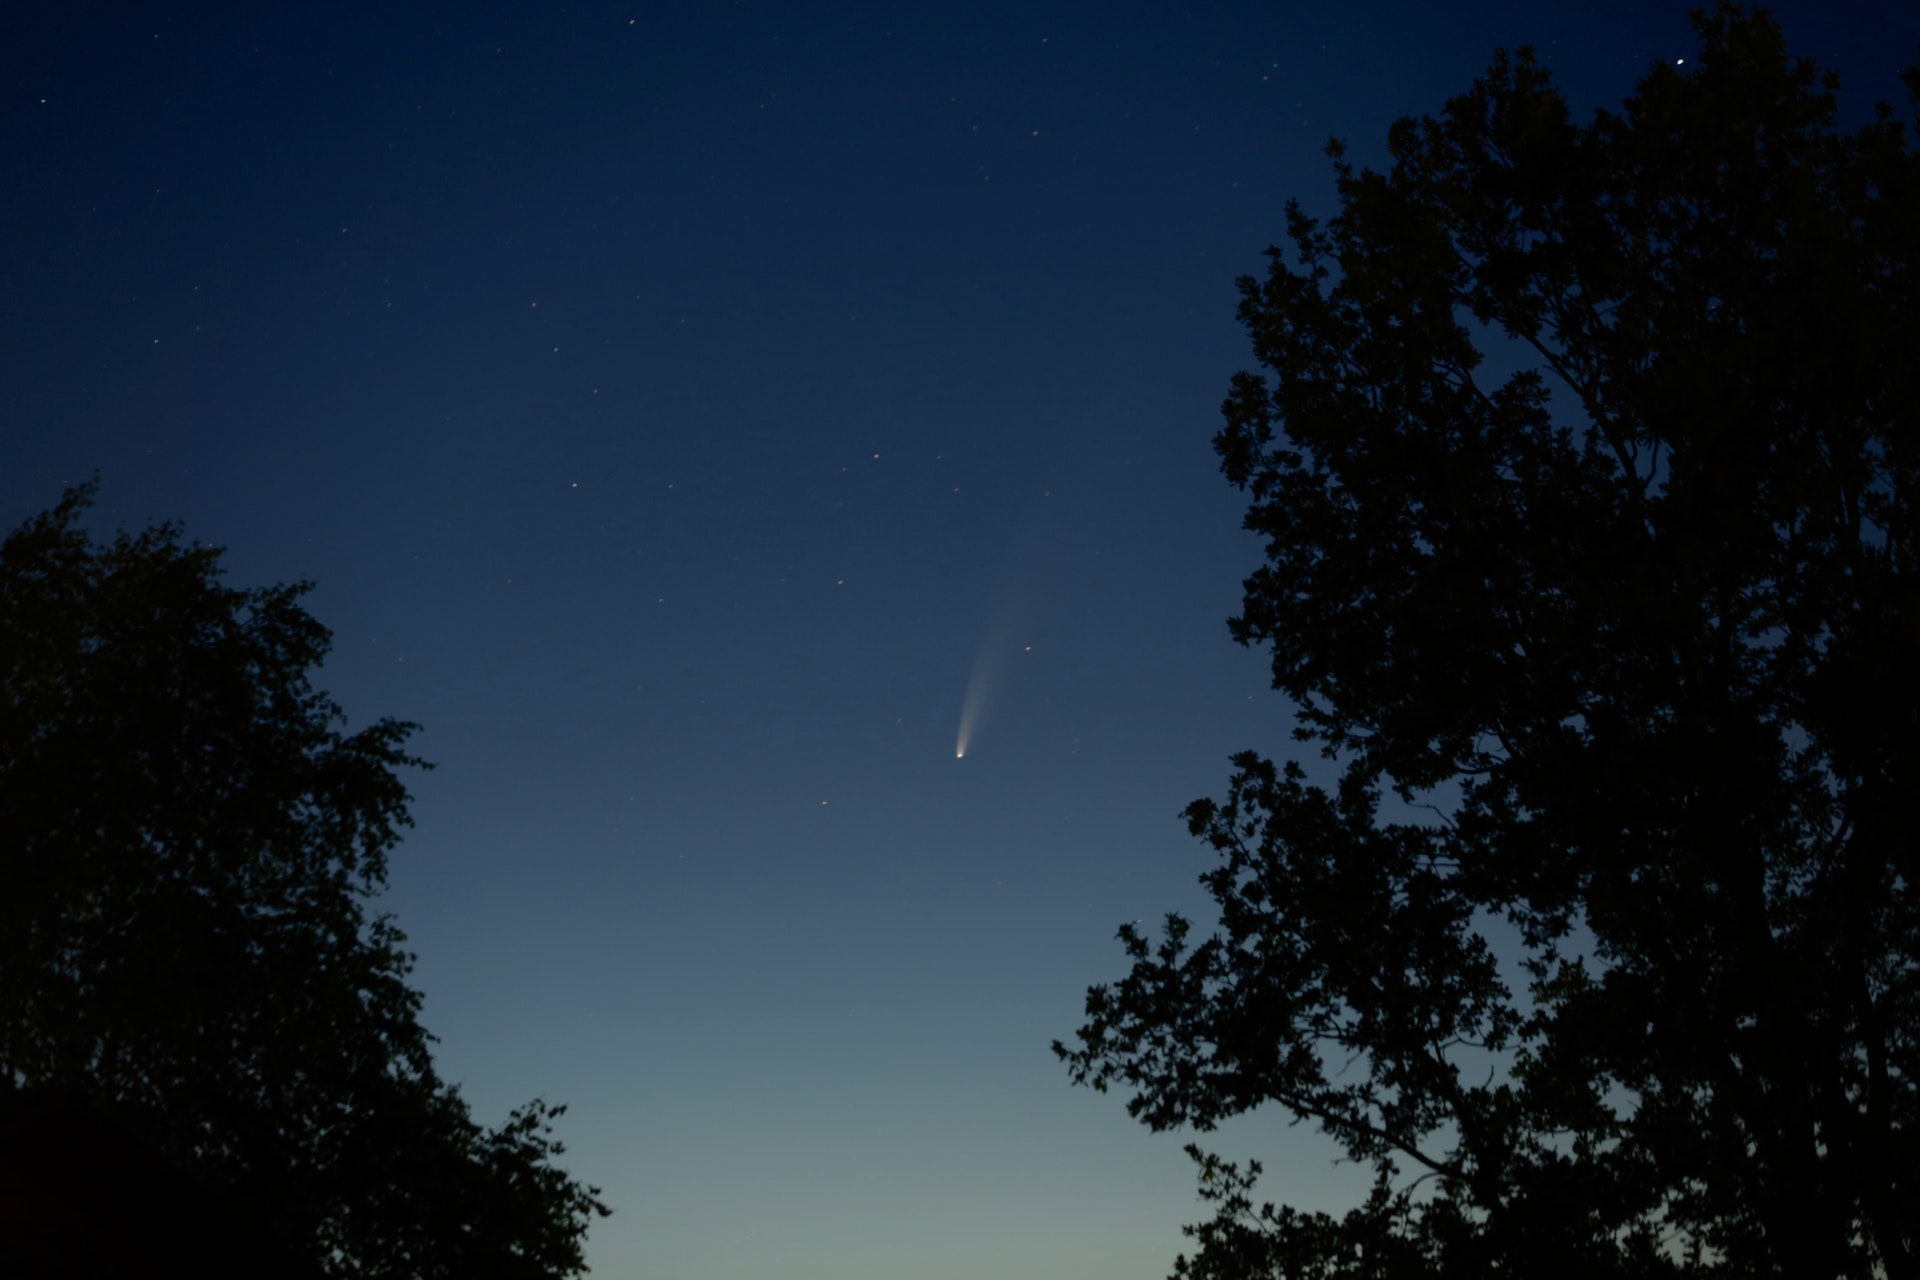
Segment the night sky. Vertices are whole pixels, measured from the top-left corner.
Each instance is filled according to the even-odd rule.
[[[359,725],[384,714],[421,722],[414,816],[385,901],[409,935],[441,1066],[489,1124],[534,1095],[569,1104],[562,1162],[615,1206],[587,1246],[595,1276],[676,1280],[1158,1280],[1201,1216],[1181,1135],[1148,1135],[1113,1097],[1072,1089],[1047,1045],[1078,1027],[1085,987],[1124,972],[1116,925],[1200,905],[1205,852],[1177,818],[1187,801],[1223,789],[1234,750],[1291,751],[1287,706],[1223,626],[1259,553],[1209,447],[1229,376],[1252,360],[1234,316],[1236,275],[1261,271],[1289,195],[1330,212],[1329,135],[1377,165],[1388,123],[1463,90],[1497,45],[1535,44],[1580,112],[1617,104],[1651,63],[1693,54],[1683,4],[725,4],[276,6],[35,4],[7,19],[0,59],[0,521],[9,529],[97,472],[96,533],[171,517],[227,553],[235,585],[306,579],[336,648],[317,678]],[[1912,5],[1780,5],[1792,45],[1843,72],[1855,122],[1920,46]],[[1336,1209],[1366,1178],[1277,1115],[1209,1136],[1217,1150],[1263,1158],[1271,1198]]]

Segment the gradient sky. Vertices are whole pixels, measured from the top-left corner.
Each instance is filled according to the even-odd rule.
[[[1085,986],[1123,973],[1116,924],[1199,906],[1204,853],[1176,816],[1186,801],[1223,789],[1233,750],[1289,751],[1287,707],[1223,625],[1258,554],[1208,446],[1230,374],[1250,364],[1232,284],[1281,233],[1286,198],[1329,211],[1328,136],[1378,164],[1387,124],[1463,90],[1497,45],[1535,44],[1581,111],[1617,104],[1651,62],[1694,52],[1682,4],[771,4],[28,5],[0,37],[0,512],[8,529],[97,471],[96,531],[172,517],[227,554],[237,584],[304,579],[337,647],[319,677],[353,717],[419,720],[414,830],[395,856],[388,905],[410,936],[442,1067],[490,1124],[533,1095],[568,1103],[563,1162],[617,1209],[589,1238],[593,1274],[618,1280],[1158,1280],[1201,1211],[1180,1135],[1148,1135],[1113,1097],[1072,1089],[1047,1045],[1077,1028]],[[1794,47],[1842,71],[1856,120],[1920,46],[1911,4],[1778,5]],[[1271,1197],[1331,1209],[1364,1180],[1311,1133],[1256,1116],[1212,1144],[1266,1162]],[[968,698],[976,712],[965,759],[955,745]]]

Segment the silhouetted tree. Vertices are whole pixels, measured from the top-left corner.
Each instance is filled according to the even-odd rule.
[[[219,549],[185,544],[170,524],[96,544],[74,525],[93,492],[86,486],[0,543],[0,1086],[8,1114],[111,1115],[136,1149],[205,1187],[225,1187],[249,1204],[263,1234],[338,1277],[566,1276],[582,1271],[582,1240],[599,1195],[554,1167],[550,1120],[562,1110],[535,1101],[492,1130],[477,1126],[456,1090],[435,1075],[402,935],[387,916],[368,914],[407,814],[399,768],[423,764],[402,749],[414,726],[386,719],[345,735],[339,708],[308,682],[331,637],[298,603],[306,584],[242,590],[220,584]]]
[[[1324,224],[1288,207],[1293,261],[1275,249],[1266,280],[1243,279],[1241,314],[1266,373],[1237,376],[1216,445],[1267,549],[1231,630],[1272,650],[1274,683],[1298,705],[1298,737],[1343,767],[1334,787],[1246,753],[1224,801],[1197,801],[1186,818],[1219,858],[1203,878],[1222,915],[1204,939],[1175,915],[1158,941],[1123,927],[1131,974],[1090,994],[1077,1046],[1055,1045],[1077,1083],[1128,1088],[1130,1112],[1154,1129],[1214,1124],[1270,1102],[1321,1128],[1376,1175],[1371,1198],[1342,1217],[1257,1204],[1246,1169],[1191,1150],[1214,1210],[1180,1276],[1915,1276],[1920,1209],[1920,844],[1910,825],[1920,781],[1920,411],[1920,162],[1889,108],[1853,133],[1837,128],[1833,77],[1791,57],[1773,20],[1726,6],[1695,18],[1701,56],[1650,70],[1622,110],[1579,125],[1530,52],[1505,56],[1439,115],[1392,128],[1390,172],[1356,171],[1332,146],[1341,208]]]

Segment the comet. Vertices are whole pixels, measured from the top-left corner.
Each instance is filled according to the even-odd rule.
[[[1008,658],[1017,649],[1012,640],[1011,620],[1004,615],[987,630],[973,663],[961,705],[955,753],[955,759],[964,759],[978,729],[987,704],[998,683]]]

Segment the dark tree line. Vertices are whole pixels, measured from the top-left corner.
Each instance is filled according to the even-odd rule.
[[[12,1173],[49,1181],[68,1210],[110,1179],[112,1170],[56,1169],[66,1130],[113,1137],[107,1148],[149,1170],[131,1199],[149,1199],[177,1179],[200,1189],[198,1203],[241,1203],[256,1246],[336,1277],[551,1277],[580,1273],[587,1223],[606,1211],[596,1192],[557,1169],[550,1121],[562,1109],[534,1101],[494,1129],[476,1124],[457,1090],[436,1075],[401,932],[371,906],[408,815],[400,770],[424,765],[404,749],[413,725],[383,719],[347,734],[340,709],[308,680],[331,637],[298,603],[306,584],[245,590],[222,584],[218,549],[185,543],[171,525],[96,543],[75,525],[92,498],[89,485],[12,532],[0,547],[0,1121]],[[125,1224],[109,1220],[39,1238],[40,1257],[0,1258],[0,1271],[41,1265],[50,1274],[116,1273],[143,1245],[111,1237]],[[243,1274],[292,1274],[255,1260]],[[220,1241],[202,1241],[203,1261],[220,1254]]]
[[[1216,446],[1267,549],[1231,631],[1271,650],[1273,681],[1298,707],[1298,735],[1341,767],[1337,785],[1314,786],[1299,765],[1241,755],[1225,799],[1195,802],[1186,819],[1216,859],[1203,878],[1221,913],[1211,934],[1173,916],[1158,939],[1123,927],[1131,973],[1091,992],[1076,1045],[1056,1045],[1077,1083],[1128,1090],[1130,1113],[1156,1129],[1214,1124],[1270,1103],[1319,1126],[1377,1175],[1372,1196],[1342,1217],[1258,1203],[1256,1174],[1193,1150],[1212,1209],[1179,1276],[1918,1276],[1920,1267],[1920,850],[1910,811],[1920,785],[1920,157],[1890,108],[1851,132],[1837,127],[1833,75],[1792,56],[1772,19],[1728,5],[1696,17],[1700,56],[1651,69],[1621,109],[1578,122],[1531,52],[1504,55],[1437,116],[1395,125],[1386,173],[1352,167],[1334,145],[1339,211],[1323,222],[1292,206],[1265,280],[1243,279],[1241,313],[1264,371],[1236,377]]]

